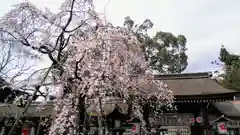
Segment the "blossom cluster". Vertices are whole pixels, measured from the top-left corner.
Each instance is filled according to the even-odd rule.
[[[57,128],[59,133],[63,129],[69,129],[66,127],[76,127],[77,116],[72,115],[77,115],[78,111],[77,106],[81,97],[85,97],[85,105],[96,103],[100,104],[99,100],[103,104],[112,99],[120,100],[124,101],[133,100],[134,116],[138,118],[142,121],[144,127],[143,112],[141,105],[145,103],[154,101],[154,104],[160,108],[163,106],[170,106],[173,102],[173,95],[170,89],[159,80],[155,80],[147,64],[141,51],[139,43],[133,33],[125,29],[107,25],[99,24],[98,28],[92,35],[92,36],[86,39],[75,41],[73,44],[69,45],[68,59],[64,65],[64,75],[61,77],[63,85],[58,99],[56,103],[56,108],[57,116],[55,120],[55,126],[64,125],[64,128],[60,129],[61,127]],[[102,108],[98,105],[97,110]],[[71,93],[66,96],[66,92]],[[134,95],[134,99],[129,98]]]

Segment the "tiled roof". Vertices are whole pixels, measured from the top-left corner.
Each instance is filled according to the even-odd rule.
[[[155,78],[158,79],[163,80],[163,82],[167,84],[169,88],[174,92],[172,93],[176,96],[189,95],[205,95],[218,94],[231,93],[235,93],[236,91],[222,87],[219,83],[211,78],[211,74],[210,74],[206,72],[202,73],[196,73],[178,74],[160,75],[156,75]]]
[[[214,104],[218,110],[224,114],[224,115],[228,116],[232,116],[239,117],[240,115],[240,101],[231,101],[227,102],[222,102],[214,103]]]
[[[52,102],[48,102],[47,104],[42,107],[40,107],[41,102],[33,102],[29,107],[26,113],[25,112],[25,116],[32,117],[38,117],[42,116],[42,117],[51,115],[53,112],[53,104]],[[3,116],[9,117],[13,117],[21,115],[24,110],[24,108],[17,107],[16,105],[12,104],[0,104],[0,117]],[[42,108],[39,111],[38,107]]]

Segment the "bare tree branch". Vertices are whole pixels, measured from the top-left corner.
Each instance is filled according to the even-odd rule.
[[[64,33],[65,31],[71,22],[72,21],[73,11],[74,6],[75,2],[75,0],[72,0],[71,7],[68,20],[66,24],[63,28]]]
[[[82,23],[75,28],[74,28],[71,30],[65,30],[65,32],[70,33],[75,31],[82,27],[84,25],[85,25],[88,20],[87,18],[86,20],[82,21]]]
[[[11,135],[13,132],[20,119],[21,119],[28,110],[29,107],[33,100],[33,98],[31,98],[27,103],[25,107],[23,112],[22,113],[15,121],[14,125],[13,125],[8,133],[8,135]],[[39,92],[40,86],[44,84],[44,83],[46,79],[49,75],[50,72],[52,68],[52,66],[47,70],[46,74],[45,74],[43,79],[42,79],[40,84],[39,85],[39,86],[36,86],[36,90],[33,94],[33,97],[36,96],[37,92]]]

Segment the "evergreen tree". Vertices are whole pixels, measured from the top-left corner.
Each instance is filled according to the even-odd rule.
[[[143,23],[139,25],[135,25],[133,20],[128,16],[129,17],[125,17],[124,26],[127,29],[134,31],[134,32],[138,38],[138,39],[142,44],[142,48],[145,54],[145,59],[150,63],[150,67],[154,70],[160,73],[180,73],[185,70],[188,64],[187,60],[188,58],[186,54],[186,49],[187,51],[186,44],[187,40],[184,35],[178,35],[176,36],[169,32],[165,32],[159,31],[152,37],[148,35],[147,31],[153,27],[153,22],[152,22],[148,19],[146,19]]]
[[[222,84],[226,87],[228,88],[240,90],[240,56],[238,55],[229,53],[223,45],[220,51],[220,55],[219,60],[224,63],[225,74],[223,75],[223,79]]]

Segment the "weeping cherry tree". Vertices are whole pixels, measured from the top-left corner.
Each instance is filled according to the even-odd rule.
[[[52,124],[50,128],[49,135],[60,135],[64,134],[73,135],[79,134],[80,130],[78,125],[81,120],[79,116],[80,109],[79,105],[84,103],[86,109],[92,104],[97,104],[97,110],[101,110],[101,105],[111,101],[117,101],[127,102],[132,99],[132,108],[133,116],[141,120],[142,129],[147,132],[145,128],[146,123],[143,117],[143,109],[142,105],[149,103],[151,108],[154,108],[153,114],[157,116],[163,106],[170,107],[173,102],[173,94],[161,80],[155,80],[140,48],[140,44],[134,34],[129,30],[103,23],[98,14],[94,10],[92,0],[66,0],[60,8],[58,13],[53,13],[48,10],[43,11],[28,2],[20,3],[2,18],[0,25],[0,31],[3,36],[0,41],[5,44],[14,43],[18,46],[28,48],[29,52],[35,51],[47,55],[53,64],[48,70],[38,86],[40,86],[44,83],[45,79],[50,73],[53,77],[53,84],[61,84],[56,88],[57,98],[54,103],[55,109]],[[153,88],[151,91],[146,91],[146,86]],[[30,99],[29,104],[32,102]]]

